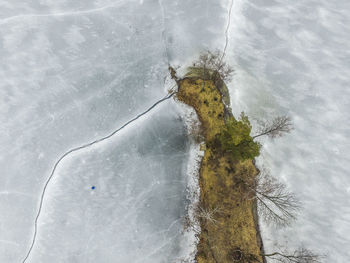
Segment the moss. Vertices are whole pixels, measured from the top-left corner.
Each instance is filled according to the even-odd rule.
[[[243,177],[254,177],[258,174],[251,157],[256,153],[250,153],[244,158],[239,158],[230,151],[223,150],[224,145],[215,148],[212,142],[217,141],[224,132],[231,129],[233,124],[233,130],[227,134],[235,134],[234,142],[248,140],[250,131],[246,118],[242,118],[238,121],[233,117],[224,101],[224,95],[212,80],[202,80],[193,72],[178,82],[179,90],[177,96],[179,100],[193,107],[197,113],[202,125],[203,135],[206,142],[206,147],[200,170],[200,186],[201,190],[200,205],[203,209],[215,211],[215,222],[210,222],[201,219],[201,231],[196,258],[198,263],[233,262],[233,252],[239,247],[242,251],[246,251],[260,259],[260,249],[254,215],[254,201],[241,199],[245,191],[236,182]],[[244,147],[241,152],[246,152]],[[208,104],[203,103],[206,100]]]

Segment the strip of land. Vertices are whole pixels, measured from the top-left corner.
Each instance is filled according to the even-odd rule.
[[[232,154],[216,150],[212,143],[216,137],[224,128],[228,119],[233,117],[229,105],[229,99],[227,89],[222,79],[205,79],[193,70],[184,79],[177,80],[178,86],[177,99],[194,108],[201,123],[201,132],[204,138],[206,147],[200,168],[199,181],[201,195],[197,213],[201,228],[200,239],[195,260],[199,263],[248,262],[264,262],[261,256],[263,250],[257,221],[256,202],[247,198],[242,198],[246,193],[240,183],[243,178],[254,178],[258,172],[251,158],[238,159]],[[249,255],[253,258],[243,258],[242,251]]]

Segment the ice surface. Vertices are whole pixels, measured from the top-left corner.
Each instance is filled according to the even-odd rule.
[[[55,163],[62,154],[75,147],[105,136],[144,110],[166,94],[164,80],[167,75],[168,62],[183,64],[205,47],[212,48],[222,40],[226,13],[226,2],[208,1],[152,1],[55,0],[35,1],[1,0],[0,5],[0,118],[0,182],[0,262],[21,262],[29,248],[34,229],[34,221],[43,187]],[[28,262],[135,262],[169,262],[169,258],[180,257],[185,237],[181,236],[179,218],[183,215],[186,202],[186,165],[188,161],[189,147],[184,135],[183,124],[175,115],[181,115],[174,105],[163,108],[164,114],[156,115],[155,120],[150,117],[137,128],[130,128],[111,142],[72,157],[68,156],[50,184],[38,224],[38,238]],[[92,193],[92,184],[97,188]]]
[[[184,140],[185,132],[182,122],[173,104],[161,105],[159,110],[148,115],[144,121],[136,122],[117,136],[76,153],[61,163],[47,190],[48,194],[43,208],[41,220],[39,224],[38,240],[30,258],[32,262],[129,262],[132,258],[132,262],[170,262],[178,257],[182,226],[182,218],[185,212],[187,179],[186,168],[188,142]]]
[[[261,119],[270,118],[279,114],[291,115],[296,129],[284,138],[273,141],[265,140],[263,150],[259,163],[271,168],[271,173],[288,184],[303,202],[304,207],[298,221],[290,227],[279,230],[265,226],[263,235],[267,248],[271,250],[276,249],[275,242],[291,250],[302,244],[320,253],[329,253],[325,262],[348,262],[350,257],[350,222],[349,193],[350,180],[349,176],[350,146],[348,137],[350,133],[349,115],[350,111],[350,91],[348,87],[350,80],[350,58],[349,53],[350,43],[348,26],[350,22],[350,1],[235,1],[232,17],[229,47],[229,60],[233,63],[236,70],[234,80],[230,85],[233,109],[237,115],[242,109],[252,117]]]
[[[139,3],[115,3],[116,7],[100,9],[95,12],[79,14],[74,10],[84,10],[106,5],[106,3],[94,3],[94,6],[82,5],[78,7],[66,5],[51,7],[48,1],[45,10],[27,6],[25,13],[31,15],[41,13],[52,14],[65,12],[65,16],[35,16],[17,17],[11,20],[2,20],[0,28],[1,42],[1,68],[0,73],[3,80],[0,85],[1,113],[1,192],[10,192],[1,196],[1,235],[0,258],[0,262],[17,262],[24,257],[32,235],[34,218],[40,193],[54,163],[64,152],[71,148],[103,136],[140,112],[164,95],[163,79],[166,71],[166,63],[159,21],[162,13],[157,8],[153,13],[147,12],[149,5],[140,6]],[[24,5],[11,2],[11,10],[17,10],[16,14],[24,13],[20,10]],[[1,17],[7,17],[5,9],[1,9]],[[130,16],[131,12],[143,16]],[[14,15],[8,10],[9,17]]]

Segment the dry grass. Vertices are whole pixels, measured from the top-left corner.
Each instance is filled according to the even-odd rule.
[[[207,147],[202,162],[200,172],[200,186],[201,190],[199,218],[201,225],[200,241],[198,245],[198,251],[196,257],[197,263],[204,263],[245,262],[243,261],[234,261],[233,254],[238,249],[246,251],[260,259],[260,249],[258,244],[257,233],[254,220],[254,201],[242,198],[244,191],[237,183],[242,177],[249,177],[253,178],[257,175],[257,171],[251,159],[239,162],[228,155],[219,155]],[[207,142],[214,137],[225,124],[225,109],[222,96],[218,89],[211,80],[204,81],[194,77],[182,79],[179,83],[179,90],[177,97],[179,100],[191,106],[195,109],[202,124],[204,138]]]

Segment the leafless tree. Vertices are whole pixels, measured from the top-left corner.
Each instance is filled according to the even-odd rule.
[[[217,226],[218,224],[218,220],[216,220],[217,214],[223,213],[222,212],[222,210],[218,207],[213,208],[209,208],[205,207],[198,202],[199,203],[195,204],[194,211],[194,217],[192,220],[189,215],[187,211],[187,215],[183,217],[184,232],[185,231],[193,230],[196,234],[200,234],[200,228],[197,227],[197,222],[201,222],[206,225],[213,224],[211,225]]]
[[[291,253],[284,252],[263,253],[259,256],[270,259],[269,262],[282,263],[321,263],[320,259],[321,260],[324,256],[315,253],[303,247],[302,247]],[[234,257],[233,258],[233,262],[247,262],[251,263],[253,262],[262,263],[260,259],[255,255],[246,252],[236,248],[233,252]]]
[[[258,175],[254,178],[249,180],[245,179],[243,181],[245,189],[245,194],[242,198],[249,199],[256,199],[258,204],[258,212],[263,218],[267,222],[273,222],[280,226],[287,225],[296,218],[296,214],[297,214],[300,208],[300,203],[293,193],[289,192],[284,184],[277,181],[274,177],[270,176],[266,169],[262,169]]]
[[[318,263],[322,262],[320,261],[323,256],[316,254],[310,250],[302,247],[301,248],[296,250],[292,253],[291,254],[279,252],[277,252],[266,254],[261,255],[269,258],[275,262],[286,263]]]
[[[271,137],[272,138],[281,137],[283,134],[291,132],[293,129],[293,127],[290,116],[279,116],[270,121],[262,122],[261,124],[261,128],[258,134],[251,137],[254,139],[261,136],[266,135]]]
[[[203,75],[204,79],[211,79],[215,80],[219,75],[222,80],[227,81],[231,80],[233,72],[234,72],[233,68],[220,58],[222,57],[220,50],[217,50],[213,52],[208,51],[201,53],[198,60],[194,63],[194,67],[202,68],[203,70]]]

